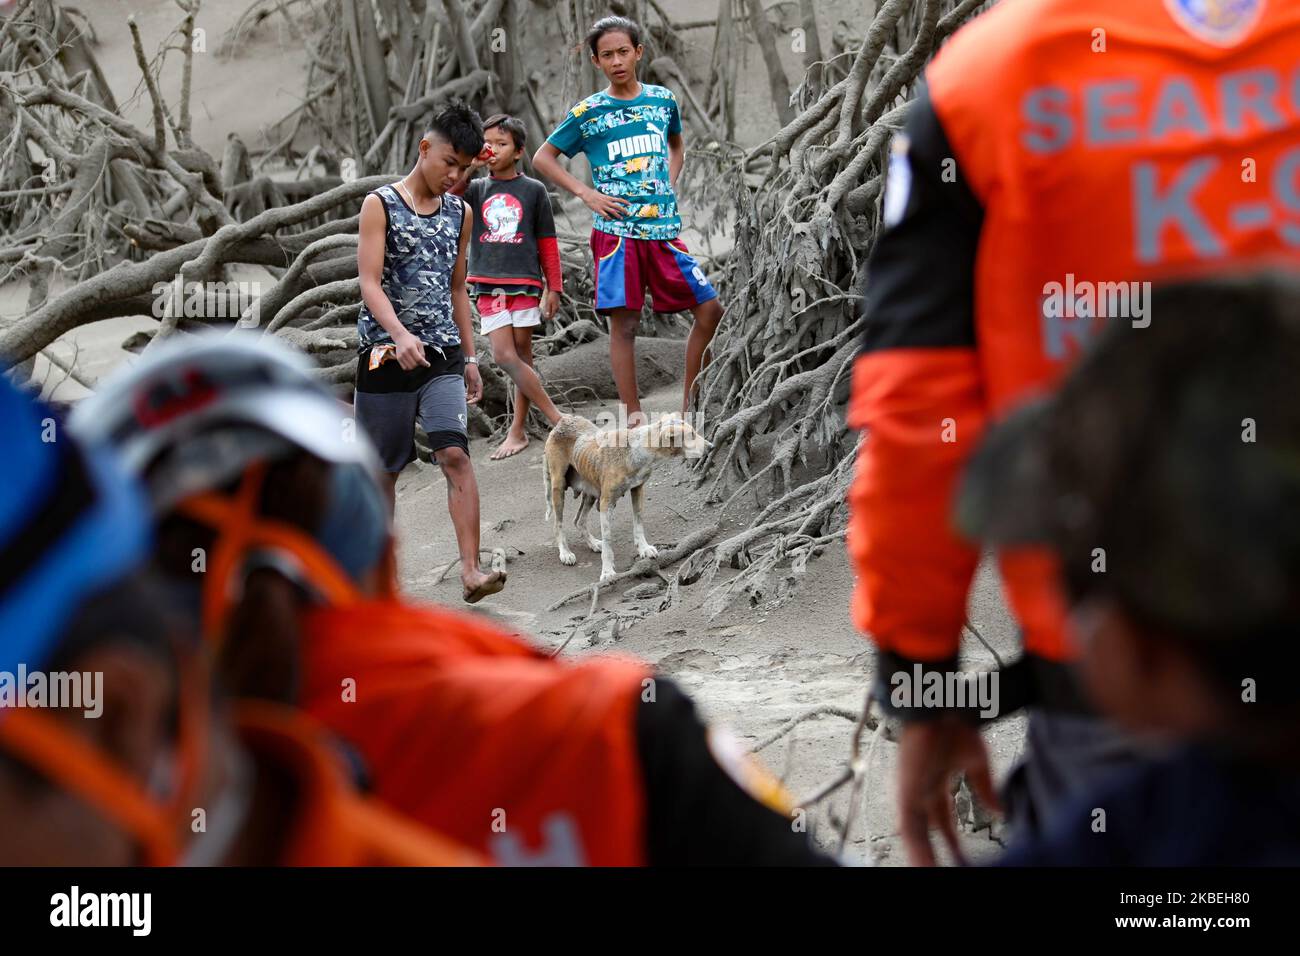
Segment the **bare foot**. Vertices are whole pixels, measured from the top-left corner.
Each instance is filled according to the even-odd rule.
[[[517,435],[511,432],[497,449],[490,457],[490,460],[501,460],[516,455],[528,447],[530,441],[527,434]]]
[[[499,592],[504,588],[506,581],[506,573],[502,571],[493,571],[487,574],[476,568],[472,573],[462,574],[463,598],[466,603],[474,604],[486,597]]]

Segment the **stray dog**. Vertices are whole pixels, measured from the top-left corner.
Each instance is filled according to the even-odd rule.
[[[579,416],[565,415],[552,430],[545,444],[543,467],[548,519],[553,517],[556,543],[562,564],[575,565],[576,557],[567,545],[562,526],[565,490],[572,489],[579,502],[574,524],[585,531],[589,548],[602,556],[601,582],[607,581],[615,575],[609,516],[616,502],[626,493],[631,492],[634,540],[639,558],[654,558],[659,551],[646,540],[642,521],[643,487],[657,463],[672,457],[698,458],[711,445],[688,423],[675,415],[637,428],[601,431],[593,422]],[[599,513],[600,538],[593,537],[584,524],[594,503]]]

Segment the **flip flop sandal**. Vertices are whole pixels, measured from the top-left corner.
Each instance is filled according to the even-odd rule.
[[[475,604],[486,597],[499,592],[503,589],[506,583],[507,575],[502,571],[494,571],[485,581],[472,591],[463,592],[463,598],[466,603]]]

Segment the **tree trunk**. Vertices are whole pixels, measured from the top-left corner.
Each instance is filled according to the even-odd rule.
[[[805,35],[805,53],[804,60],[806,75],[810,96],[819,97],[824,87],[822,72],[823,55],[815,7],[814,0],[800,0],[802,25]]]
[[[762,0],[747,0],[752,26],[765,62],[773,102],[779,119],[782,126],[788,125],[795,116],[791,102],[791,88],[777,49],[775,32],[766,15]]]

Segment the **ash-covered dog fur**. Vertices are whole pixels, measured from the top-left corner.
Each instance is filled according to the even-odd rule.
[[[644,486],[656,465],[673,457],[699,458],[711,445],[680,417],[670,416],[636,428],[603,431],[592,422],[580,416],[566,414],[554,428],[546,441],[543,467],[548,519],[553,517],[556,543],[562,564],[573,565],[577,559],[567,544],[562,525],[565,491],[571,489],[579,501],[574,523],[585,534],[589,548],[602,556],[601,582],[616,575],[610,529],[610,516],[616,502],[630,491],[633,516],[633,534],[639,558],[654,558],[659,552],[646,538],[642,518]],[[594,503],[599,513],[600,537],[592,536],[585,522]]]

